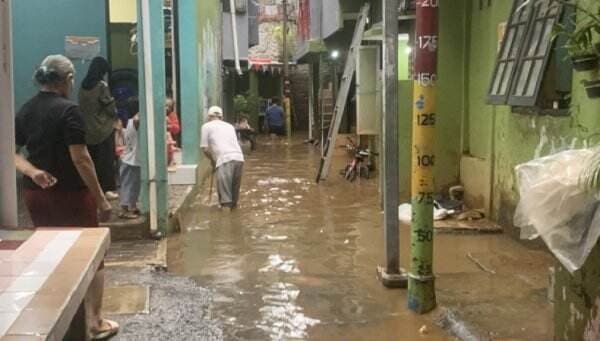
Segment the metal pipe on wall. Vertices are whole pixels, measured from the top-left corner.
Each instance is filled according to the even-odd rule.
[[[234,51],[235,67],[238,74],[241,75],[243,74],[240,63],[240,58],[238,38],[237,25],[236,17],[235,0],[230,0],[230,4],[231,22],[233,38]]]
[[[399,201],[399,155],[398,132],[398,37],[399,30],[398,17],[399,0],[383,0],[384,24],[383,64],[384,68],[384,88],[383,105],[384,109],[383,126],[383,176],[384,230],[385,266],[378,268],[379,278],[386,287],[399,288],[405,288],[407,283],[406,275],[401,272],[399,261],[400,256],[398,211]]]
[[[15,148],[14,127],[14,107],[13,84],[12,67],[13,63],[12,52],[12,42],[11,17],[10,0],[0,0],[0,95],[3,99],[0,103],[0,136],[5,140],[0,145],[0,226],[5,227],[17,227],[18,223],[17,202],[16,171],[14,163]]]

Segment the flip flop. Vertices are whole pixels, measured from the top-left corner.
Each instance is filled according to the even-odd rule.
[[[133,212],[120,212],[118,215],[118,216],[120,219],[124,219],[131,220],[139,218],[139,215],[138,215]]]
[[[118,323],[114,321],[106,319],[102,320],[111,327],[107,330],[101,331],[95,332],[97,333],[92,332],[91,340],[95,341],[98,340],[108,340],[116,335],[119,331],[119,327],[120,327]]]

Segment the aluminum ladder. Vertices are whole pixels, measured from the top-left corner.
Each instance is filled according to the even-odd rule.
[[[347,101],[353,76],[356,70],[356,61],[358,49],[362,41],[366,27],[370,8],[370,4],[366,3],[362,8],[357,21],[350,49],[347,56],[344,72],[340,83],[332,118],[327,137],[323,144],[323,155],[319,167],[318,174],[316,180],[317,183],[327,178],[330,169],[333,152],[335,148],[336,139],[340,128],[344,112],[346,108]]]

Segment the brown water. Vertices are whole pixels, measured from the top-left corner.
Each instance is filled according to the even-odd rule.
[[[240,208],[232,213],[221,211],[209,202],[207,190],[198,197],[182,227],[182,233],[169,241],[169,270],[195,278],[202,286],[216,290],[213,318],[223,321],[226,339],[261,340],[303,339],[326,340],[444,340],[448,338],[441,330],[431,324],[429,317],[419,317],[407,311],[405,290],[386,290],[376,279],[375,270],[383,258],[382,216],[377,201],[377,180],[360,180],[350,184],[337,175],[345,160],[344,153],[332,169],[328,182],[318,185],[313,181],[319,157],[319,150],[295,140],[291,145],[263,146],[248,157],[245,166]],[[427,326],[427,333],[418,332],[423,325]]]

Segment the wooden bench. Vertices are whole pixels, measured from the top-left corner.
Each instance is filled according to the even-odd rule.
[[[110,231],[104,228],[68,229],[47,229],[33,230],[25,241],[0,239],[0,341],[35,340],[88,340],[87,326],[85,320],[85,309],[83,300],[93,278],[103,260],[110,243]],[[12,234],[2,229],[0,237]]]

